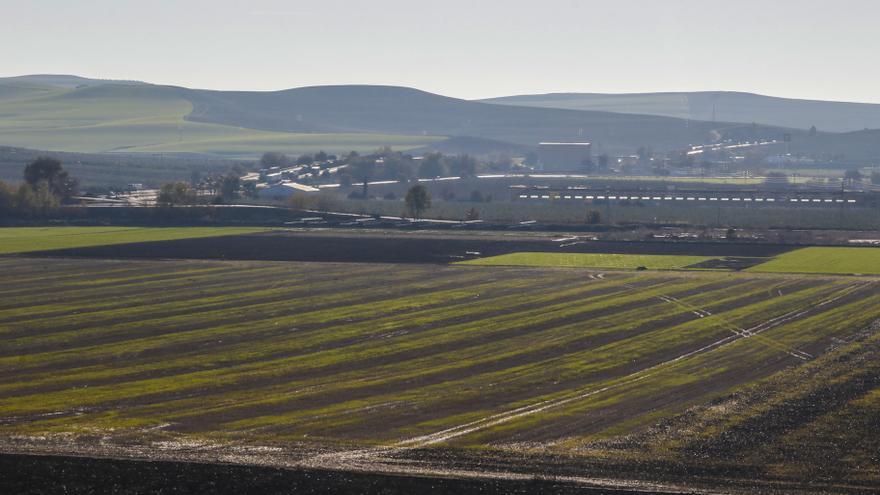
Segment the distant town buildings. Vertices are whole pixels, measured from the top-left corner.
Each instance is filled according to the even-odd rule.
[[[267,198],[288,198],[295,195],[307,193],[317,193],[320,189],[291,181],[282,181],[272,184],[261,184],[257,186],[260,197]]]
[[[539,144],[538,157],[538,161],[540,168],[544,171],[566,171],[570,172],[577,171],[582,171],[586,168],[587,164],[592,162],[592,147],[591,143],[581,142],[543,142]]]

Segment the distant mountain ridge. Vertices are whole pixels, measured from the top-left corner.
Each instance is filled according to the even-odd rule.
[[[86,78],[74,75],[52,74],[37,74],[33,75],[16,76],[0,78],[0,82],[6,84],[19,82],[20,83],[51,86],[65,88],[74,88],[84,85],[113,84],[141,85],[146,83],[140,81]]]
[[[486,103],[560,109],[603,111],[621,113],[654,115],[706,121],[753,123],[799,129],[808,129],[812,126],[827,132],[847,132],[868,129],[880,129],[880,104],[794,99],[774,97],[750,93],[722,91],[706,91],[702,92],[673,92],[618,94],[584,93],[558,93],[512,96],[479,100]]]
[[[0,79],[0,145],[67,151],[100,152],[195,153],[233,158],[255,158],[265,151],[282,151],[294,154],[324,150],[332,152],[365,151],[388,145],[400,149],[442,149],[451,153],[485,149],[494,152],[524,153],[542,141],[592,141],[596,153],[633,154],[641,145],[662,152],[722,140],[782,139],[787,133],[793,137],[792,149],[844,150],[847,155],[862,157],[866,149],[874,150],[867,135],[850,136],[822,132],[812,138],[807,131],[771,125],[704,120],[657,115],[523,105],[528,96],[514,98],[514,105],[463,100],[398,86],[348,85],[307,87],[276,91],[227,91],[192,89],[130,81],[117,82],[58,75],[41,75]],[[584,95],[556,95],[556,105],[581,105]],[[646,95],[655,106],[675,110],[668,100]],[[605,101],[603,108],[619,108],[622,103]],[[644,99],[629,109],[648,106]]]
[[[718,125],[657,116],[638,116],[615,113],[491,105],[442,96],[410,88],[387,86],[321,86],[300,88],[275,92],[232,92],[192,91],[186,97],[195,104],[189,120],[289,132],[370,132],[475,137],[510,142],[518,145],[533,146],[544,140],[576,141],[589,140],[616,151],[634,151],[640,144],[663,150],[711,140]]]

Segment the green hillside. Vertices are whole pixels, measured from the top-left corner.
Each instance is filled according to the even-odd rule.
[[[313,152],[321,148],[335,153],[349,150],[368,151],[384,145],[400,149],[420,148],[443,141],[447,137],[464,137],[490,141],[517,151],[545,140],[591,140],[608,153],[629,153],[643,145],[661,151],[704,142],[726,136],[735,138],[744,133],[759,132],[762,137],[782,136],[782,129],[691,121],[664,117],[601,112],[500,106],[455,99],[408,88],[381,86],[330,86],[301,88],[275,92],[209,91],[131,82],[99,81],[67,76],[30,76],[0,80],[3,96],[0,100],[0,144],[38,149],[92,152],[202,153],[227,157],[254,157],[269,149],[291,153]]]
[[[408,88],[384,86],[321,86],[274,92],[192,92],[190,96],[195,106],[189,120],[278,131],[347,133],[354,132],[376,132],[388,134],[463,136],[506,142],[519,146],[533,147],[541,141],[565,141],[588,140],[598,144],[597,149],[611,153],[631,153],[643,144],[659,151],[681,148],[696,143],[710,142],[720,136],[736,136],[742,132],[752,132],[751,126],[723,123],[696,122],[664,117],[589,111],[578,111],[493,105],[456,99]],[[786,131],[761,126],[757,131],[766,137],[781,136]]]
[[[860,158],[879,156],[874,135],[820,133],[812,137],[805,131],[750,123],[735,123],[740,116],[730,109],[748,113],[761,106],[760,101],[742,104],[737,98],[765,97],[724,93],[717,123],[705,115],[707,98],[721,93],[694,94],[681,103],[682,96],[658,95],[621,96],[594,101],[588,110],[581,109],[593,95],[550,96],[572,109],[546,108],[547,102],[521,107],[523,97],[516,99],[517,106],[468,101],[401,87],[355,85],[310,87],[268,92],[199,90],[126,81],[101,81],[68,76],[29,76],[0,79],[0,145],[37,149],[95,153],[185,153],[227,158],[255,158],[267,150],[298,154],[322,150],[330,152],[371,151],[386,145],[400,150],[440,148],[449,153],[491,151],[520,154],[534,148],[541,141],[593,141],[597,153],[630,154],[643,145],[662,152],[720,140],[781,139],[787,132],[793,135],[792,150]],[[772,105],[763,110],[802,124],[812,120]],[[634,112],[671,115],[643,115]]]
[[[615,112],[620,113],[653,115],[707,121],[711,120],[745,123],[757,122],[761,124],[802,129],[808,129],[814,125],[820,130],[831,132],[846,132],[880,128],[880,105],[859,103],[804,100],[780,98],[748,93],[730,92],[682,92],[671,93],[600,94],[590,93],[565,93],[512,96],[483,100],[487,103],[532,107]]]
[[[266,151],[280,151],[293,154],[312,152],[322,149],[330,152],[367,151],[386,145],[401,149],[423,146],[444,138],[428,136],[400,136],[369,133],[356,135],[344,134],[334,135],[257,130],[234,124],[196,122],[186,119],[193,109],[192,91],[172,87],[125,83],[101,83],[71,88],[34,83],[22,78],[15,78],[11,81],[0,79],[0,144],[37,149],[98,153],[108,152],[199,153],[231,158],[254,158]]]

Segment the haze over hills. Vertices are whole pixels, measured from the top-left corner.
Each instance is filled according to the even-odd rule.
[[[381,86],[321,86],[270,92],[202,90],[127,82],[104,81],[67,76],[25,76],[0,80],[0,144],[41,149],[89,152],[205,153],[227,157],[254,157],[265,151],[307,152],[322,148],[328,151],[369,150],[385,145],[401,149],[420,148],[454,137],[466,137],[469,149],[478,150],[479,139],[491,140],[486,147],[494,149],[509,142],[511,151],[533,146],[544,140],[589,140],[597,144],[597,150],[612,153],[632,153],[641,145],[661,151],[714,140],[724,136],[738,137],[757,131],[749,126],[688,121],[674,118],[616,113],[491,105],[442,96],[409,88]],[[764,135],[780,135],[785,131],[768,127],[756,130]]]
[[[831,132],[845,132],[869,129],[880,129],[880,104],[856,103],[779,98],[750,93],[717,91],[710,92],[644,93],[621,94],[573,93],[560,93],[525,95],[494,98],[480,101],[488,103],[534,107],[597,111],[653,115],[708,121],[720,121],[761,124],[799,129],[808,129],[814,125],[820,130]]]
[[[403,87],[355,85],[308,87],[269,92],[204,90],[126,81],[105,81],[74,76],[40,75],[0,79],[0,145],[73,152],[183,153],[230,158],[256,158],[267,150],[298,154],[324,150],[329,152],[370,151],[386,145],[401,150],[439,149],[449,153],[525,153],[542,141],[592,141],[596,153],[631,154],[642,146],[661,152],[728,139],[781,139],[786,133],[793,136],[792,151],[841,154],[856,159],[879,156],[870,133],[809,135],[806,131],[759,124],[701,120],[671,116],[637,114],[633,111],[676,113],[669,99],[644,94],[641,100],[604,100],[576,95],[550,97],[575,107],[592,98],[593,106],[616,111],[551,108],[467,101]],[[725,96],[718,115],[723,117],[734,100]],[[778,110],[779,119],[797,120],[795,112]],[[693,103],[694,113],[706,105]],[[794,100],[781,100],[790,109]]]
[[[323,148],[329,151],[372,150],[385,144],[404,150],[444,138],[427,136],[375,136],[371,134],[313,134],[263,131],[236,124],[224,125],[196,122],[188,118],[194,107],[192,100],[199,91],[176,87],[88,80],[71,77],[52,76],[51,81],[60,81],[60,85],[46,84],[46,76],[37,76],[33,81],[28,77],[0,79],[0,144],[38,149],[82,152],[195,153],[231,158],[253,158],[266,151],[276,150],[294,154],[311,152]],[[71,88],[71,82],[81,83]]]

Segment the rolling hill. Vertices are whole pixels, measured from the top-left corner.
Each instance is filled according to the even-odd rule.
[[[785,133],[793,134],[792,150],[862,159],[880,156],[871,132],[834,133],[821,132],[811,137],[807,131],[777,126],[680,118],[668,99],[647,95],[623,109],[623,102],[592,105],[606,111],[519,105],[530,97],[515,99],[516,105],[467,101],[403,87],[357,85],[308,87],[270,92],[201,90],[128,81],[108,81],[67,76],[42,75],[0,79],[0,145],[35,149],[90,153],[188,154],[227,159],[254,159],[267,150],[299,154],[324,150],[329,152],[370,151],[386,145],[401,150],[439,149],[448,153],[483,152],[523,154],[542,141],[593,141],[596,153],[631,154],[642,145],[660,152],[726,139],[781,139]],[[566,106],[577,107],[585,98],[568,96]],[[646,113],[669,113],[673,116],[636,114],[636,110]],[[795,114],[779,109],[780,118]],[[729,103],[726,95],[717,101]],[[730,120],[739,117],[730,111]]]
[[[821,130],[831,132],[847,132],[867,129],[880,129],[880,104],[871,104],[793,99],[781,98],[741,92],[681,92],[675,93],[610,94],[584,93],[566,93],[523,95],[488,99],[482,101],[488,103],[532,107],[598,111],[607,111],[621,113],[654,115],[706,121],[722,121],[748,123],[756,122],[761,124],[800,129],[808,129],[814,125]]]
[[[428,136],[327,133],[275,132],[253,128],[237,123],[226,124],[195,121],[189,117],[201,91],[140,83],[90,80],[68,76],[37,76],[0,79],[0,145],[47,150],[92,153],[120,152],[129,153],[194,153],[226,158],[254,158],[266,151],[281,151],[293,154],[313,152],[322,149],[332,152],[369,151],[385,145],[406,149],[422,146],[445,138]]]
[[[403,87],[375,86],[324,86],[303,88],[267,93],[245,92],[193,92],[188,97],[195,104],[189,120],[208,123],[241,126],[272,131],[348,133],[376,132],[386,134],[400,134],[438,136],[464,136],[512,143],[516,145],[534,147],[540,141],[569,141],[586,140],[596,143],[599,150],[611,153],[631,153],[643,145],[659,150],[669,150],[716,139],[721,135],[738,135],[753,132],[749,126],[738,124],[717,124],[664,117],[591,111],[582,111],[493,105],[452,98]],[[765,135],[782,136],[784,130],[762,127],[757,131]]]
[[[757,132],[763,137],[782,135],[783,129],[691,121],[676,118],[603,112],[493,105],[442,96],[409,88],[381,86],[332,86],[300,88],[273,92],[213,91],[121,81],[105,81],[66,76],[25,76],[0,80],[0,144],[38,149],[90,152],[202,153],[232,158],[252,158],[269,149],[299,154],[320,149],[338,152],[352,150],[364,151],[387,145],[400,149],[422,148],[455,137],[491,141],[493,149],[506,142],[516,152],[544,140],[591,140],[599,150],[611,153],[630,153],[642,145],[662,151],[710,141],[722,136],[742,137]]]

